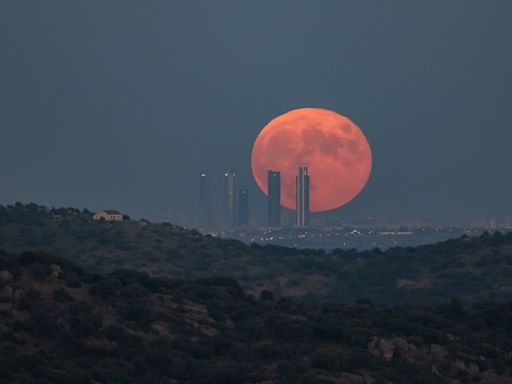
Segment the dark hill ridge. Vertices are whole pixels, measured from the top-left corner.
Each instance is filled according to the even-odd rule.
[[[399,307],[382,307],[363,301],[349,305],[295,303],[288,299],[274,300],[268,291],[259,300],[246,295],[236,281],[226,278],[212,278],[193,281],[182,281],[151,277],[144,273],[127,270],[115,271],[107,275],[89,273],[71,262],[41,253],[26,252],[18,256],[0,252],[0,383],[21,384],[40,383],[196,383],[200,384],[281,383],[337,383],[341,384],[440,383],[510,383],[512,372],[512,304],[487,302],[465,310],[458,302],[430,307],[409,306]]]
[[[396,304],[411,303],[439,303],[455,298],[467,303],[489,299],[498,300],[512,300],[512,234],[488,234],[474,238],[465,237],[436,244],[410,248],[393,248],[382,252],[377,249],[371,251],[337,250],[327,253],[322,250],[299,249],[269,246],[248,245],[237,241],[205,236],[194,230],[190,231],[170,224],[156,224],[134,221],[115,223],[93,222],[91,213],[74,209],[51,210],[34,204],[0,207],[0,247],[11,252],[22,252],[28,250],[42,250],[73,261],[90,270],[106,272],[121,268],[129,268],[178,279],[192,279],[220,276],[233,277],[249,292],[257,296],[264,290],[272,291],[276,295],[324,301],[352,301],[358,298],[367,298],[380,303]]]

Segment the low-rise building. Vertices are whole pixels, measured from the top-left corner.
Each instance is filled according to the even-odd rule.
[[[120,212],[116,210],[103,210],[105,211],[96,212],[98,213],[94,214],[93,219],[99,221],[123,221],[123,214]]]

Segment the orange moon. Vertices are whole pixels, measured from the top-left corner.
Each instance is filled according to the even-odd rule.
[[[317,108],[304,108],[290,111],[275,118],[262,129],[254,143],[251,160],[253,175],[260,189],[267,195],[267,171],[281,171],[281,205],[295,210],[296,200],[295,178],[299,165],[308,167],[310,182],[310,210],[314,212],[333,210],[348,203],[360,193],[368,181],[372,166],[372,155],[368,141],[359,127],[346,117],[329,110]]]

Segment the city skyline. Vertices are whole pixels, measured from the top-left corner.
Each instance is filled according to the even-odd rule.
[[[214,175],[212,180],[210,172],[201,172],[199,176],[199,202],[197,210],[197,216],[193,223],[188,223],[200,230],[207,232],[214,229],[233,229],[237,227],[246,227],[251,225],[251,216],[249,194],[247,188],[238,186],[237,179],[237,172],[232,168],[220,174]],[[212,190],[210,186],[220,179],[222,175],[223,180],[222,189],[222,193],[220,196],[218,191]],[[219,199],[214,197],[216,196],[222,197]],[[280,212],[280,206],[277,211]]]
[[[238,188],[236,180],[237,174],[233,169],[224,172],[223,196],[222,203],[218,205],[221,211],[220,221],[212,222],[212,218],[215,204],[212,205],[212,193],[210,186],[209,174],[205,172],[200,173],[198,214],[197,221],[198,228],[204,232],[216,228],[233,229],[237,227],[259,226],[278,227],[290,225],[300,227],[304,227],[309,225],[310,180],[307,167],[298,167],[296,181],[296,211],[294,223],[282,224],[282,207],[280,199],[281,195],[280,171],[268,170],[267,214],[265,220],[258,222],[251,222],[249,194],[247,188]]]
[[[290,210],[277,204],[280,193],[280,171],[268,170],[268,194],[266,198],[267,211],[265,215],[254,216],[258,211],[251,202],[247,188],[237,188],[236,179],[239,175],[233,170],[214,175],[212,180],[210,172],[200,172],[199,177],[199,204],[195,219],[185,219],[186,223],[180,222],[176,223],[206,231],[216,229],[234,229],[239,226],[284,228],[298,226],[298,209]],[[478,217],[467,219],[449,219],[443,220],[418,217],[405,217],[397,219],[368,217],[350,218],[339,214],[337,210],[323,212],[314,214],[314,224],[311,223],[311,213],[306,211],[308,224],[318,227],[337,227],[349,224],[355,227],[378,228],[395,227],[399,225],[412,228],[426,227],[431,228],[448,228],[452,227],[469,228],[487,228],[491,230],[499,230],[505,222],[508,229],[510,218],[499,215],[494,215],[487,217]],[[216,200],[214,196],[219,194],[220,190],[216,191],[211,189],[211,184],[215,184],[215,180],[220,180],[222,176],[224,180],[221,200]],[[225,215],[228,200],[230,205],[235,207],[233,220],[226,224]],[[232,188],[236,189],[234,201],[231,197],[231,193],[227,194]],[[247,204],[240,206],[240,196],[246,199]],[[272,211],[274,219],[280,221],[270,221]],[[293,213],[293,220],[289,221],[290,213]],[[225,182],[230,178],[234,184]],[[309,174],[305,173],[307,180],[309,180]],[[226,187],[231,184],[231,188]]]

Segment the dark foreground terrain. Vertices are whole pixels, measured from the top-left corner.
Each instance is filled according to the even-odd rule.
[[[0,252],[0,383],[202,383],[206,384],[277,383],[512,383],[512,304],[486,301],[466,309],[457,301],[435,306],[406,306],[384,307],[361,301],[349,305],[297,303],[287,299],[276,299],[266,290],[256,297],[246,294],[236,281],[228,278],[211,278],[187,282],[150,276],[142,272],[123,270],[105,274],[89,273],[71,262],[42,253],[28,252],[17,255]]]
[[[196,279],[217,276],[231,277],[237,280],[247,292],[257,296],[264,290],[272,291],[276,296],[294,297],[301,300],[320,302],[338,301],[351,302],[359,298],[366,298],[382,304],[430,304],[443,303],[455,298],[467,303],[485,300],[512,301],[512,234],[488,234],[477,237],[465,237],[425,246],[363,251],[336,249],[330,252],[272,246],[247,245],[241,242],[207,236],[169,224],[156,224],[143,221],[128,221],[120,223],[103,223],[93,221],[91,212],[74,209],[51,209],[33,204],[18,204],[0,208],[0,249],[16,253],[31,250],[41,250],[77,263],[90,271],[105,273],[122,268],[127,268],[178,279]]]

